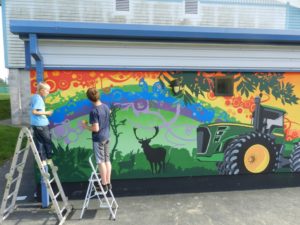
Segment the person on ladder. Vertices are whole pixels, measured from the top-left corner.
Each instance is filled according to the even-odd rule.
[[[110,123],[109,119],[110,115],[110,111],[109,107],[100,101],[100,94],[96,88],[89,88],[86,93],[88,99],[93,103],[94,107],[89,115],[89,122],[91,125],[89,126],[86,121],[82,121],[83,128],[88,130],[92,132],[93,149],[101,178],[101,183],[105,192],[112,188],[111,181],[111,165],[109,151],[109,135]]]
[[[37,86],[37,93],[31,97],[31,106],[30,117],[31,125],[33,132],[33,138],[40,157],[43,165],[45,167],[52,162],[53,151],[52,147],[52,143],[49,125],[49,121],[47,117],[53,115],[53,110],[46,111],[45,106],[44,98],[48,95],[50,90],[50,86],[45,82],[40,82]],[[42,187],[42,207],[45,208],[49,206],[49,197],[47,192],[46,187],[43,187],[43,182],[41,179]]]

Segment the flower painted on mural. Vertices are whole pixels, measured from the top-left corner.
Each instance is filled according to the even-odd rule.
[[[66,80],[60,80],[58,84],[58,87],[62,90],[67,90],[70,86],[70,82]]]
[[[134,102],[134,109],[138,111],[143,111],[147,109],[149,105],[148,101],[147,101],[143,99],[140,99]]]
[[[210,100],[215,100],[216,98],[216,97],[213,91],[212,90],[207,93],[207,98]]]

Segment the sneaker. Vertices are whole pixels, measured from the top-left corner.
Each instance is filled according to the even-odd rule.
[[[108,185],[107,183],[108,190],[111,190],[112,188],[112,184],[110,182]]]
[[[99,185],[97,184],[99,183],[95,183],[95,188],[97,192],[101,192],[101,189]],[[108,191],[108,186],[106,185],[101,184],[103,188],[103,191],[106,192]]]
[[[102,185],[104,192],[107,192],[108,190],[108,185],[103,185],[102,183]]]
[[[46,161],[48,165],[53,165],[53,163],[52,159],[47,159]]]

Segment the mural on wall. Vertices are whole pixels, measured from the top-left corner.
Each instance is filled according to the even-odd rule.
[[[300,122],[297,118],[297,114],[300,110],[299,102],[300,86],[300,74],[294,73],[252,73],[190,72],[166,72],[112,71],[45,71],[45,80],[51,86],[50,94],[46,100],[47,108],[55,111],[49,119],[55,148],[55,161],[59,168],[62,181],[87,181],[91,171],[88,163],[88,159],[92,153],[92,142],[90,132],[83,130],[80,125],[82,120],[87,120],[92,105],[87,99],[85,93],[88,87],[97,87],[101,93],[101,100],[111,108],[111,157],[114,179],[165,177],[212,175],[222,174],[227,175],[249,173],[282,172],[299,171],[300,167],[297,163],[300,153],[300,146],[297,141],[300,136]],[[215,77],[234,77],[234,96],[214,96]],[[34,94],[36,86],[35,72],[31,71],[31,90]]]

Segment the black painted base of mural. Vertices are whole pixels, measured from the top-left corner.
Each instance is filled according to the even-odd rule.
[[[150,195],[164,194],[187,193],[209,192],[226,191],[260,189],[279,188],[290,187],[300,187],[300,173],[285,173],[281,174],[272,174],[250,175],[226,176],[212,176],[192,177],[149,179],[116,180],[113,181],[113,192],[116,197],[127,196]],[[69,199],[84,199],[87,189],[88,183],[63,183],[64,190]],[[38,197],[40,192],[38,189]]]

